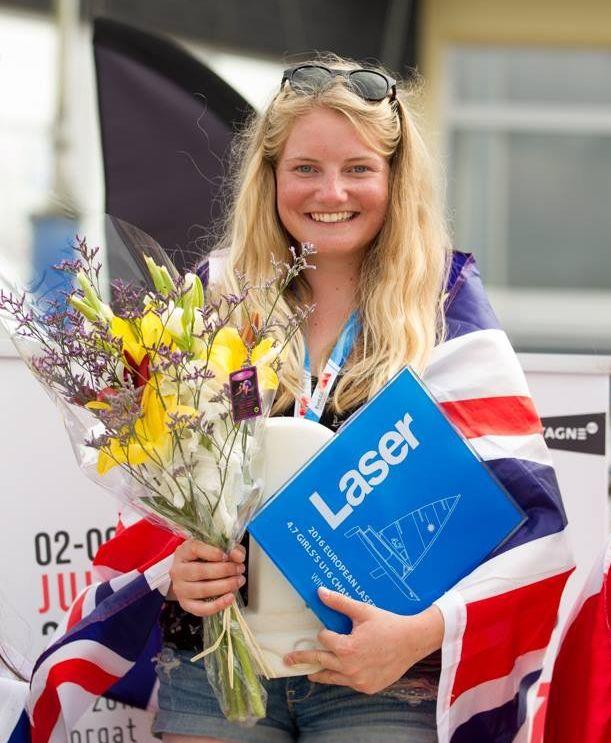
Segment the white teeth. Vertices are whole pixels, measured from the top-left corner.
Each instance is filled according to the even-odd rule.
[[[352,217],[356,213],[352,212],[340,212],[336,213],[311,213],[311,217],[316,221],[325,222],[337,222],[346,221]]]

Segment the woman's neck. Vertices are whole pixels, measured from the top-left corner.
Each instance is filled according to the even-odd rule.
[[[320,365],[326,361],[326,354],[334,343],[351,312],[355,308],[361,269],[361,261],[349,257],[331,258],[315,255],[310,261],[317,268],[307,272],[307,277],[312,293],[312,302],[315,306],[308,323],[307,334],[307,341],[311,362],[312,373],[317,375]]]
[[[316,269],[307,272],[307,279],[312,291],[312,302],[317,305],[317,309],[332,313],[335,307],[335,314],[340,314],[351,310],[354,306],[360,279],[362,258],[344,257],[330,257],[315,255],[309,261]]]

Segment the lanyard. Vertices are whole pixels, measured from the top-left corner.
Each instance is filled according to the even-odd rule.
[[[306,347],[302,393],[295,402],[294,417],[302,417],[318,422],[321,416],[336,378],[348,359],[361,328],[361,322],[355,309],[351,314],[343,328],[322,373],[318,379],[316,387],[312,394],[311,389],[311,375],[309,354]]]

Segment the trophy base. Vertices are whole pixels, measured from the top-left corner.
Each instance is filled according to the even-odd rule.
[[[294,650],[303,650],[316,649],[321,647],[316,638],[318,632],[322,629],[322,625],[308,609],[304,610],[311,615],[313,621],[311,627],[289,628],[295,617],[295,613],[290,613],[285,615],[269,616],[255,618],[247,612],[244,613],[245,619],[256,638],[271,673],[271,678],[277,678],[307,675],[321,670],[321,666],[313,664],[303,664],[292,666],[284,665],[283,658],[286,654]]]

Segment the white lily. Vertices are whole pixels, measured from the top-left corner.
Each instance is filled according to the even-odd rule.
[[[174,303],[174,301],[170,301],[167,308],[161,314],[161,320],[167,330],[175,340],[180,341],[184,339],[186,334],[183,322],[185,310]],[[193,326],[189,333],[197,336],[203,333],[204,329],[204,324],[201,309],[195,308],[193,312]]]
[[[238,523],[238,509],[244,498],[245,493],[242,474],[242,460],[240,455],[232,455],[226,466],[226,473],[221,496],[216,508],[213,518],[214,526],[229,539],[234,538],[234,532]]]

